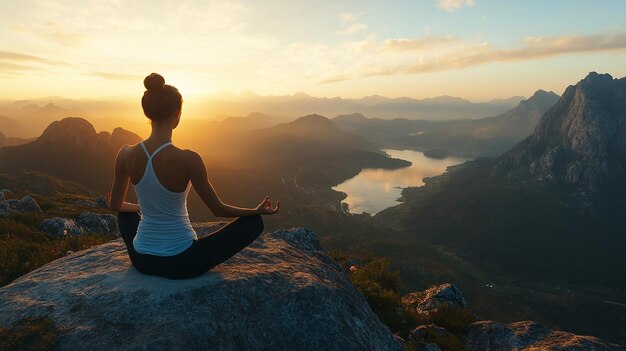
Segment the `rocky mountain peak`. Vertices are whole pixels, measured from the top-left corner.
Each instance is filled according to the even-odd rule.
[[[516,108],[510,111],[515,111],[509,120],[524,120],[529,119],[532,123],[533,128],[537,124],[544,112],[554,105],[559,100],[559,96],[553,92],[549,92],[542,90],[538,90],[529,98],[520,102]]]
[[[318,125],[330,126],[334,127],[334,125],[331,120],[324,116],[323,116],[316,114],[310,114],[312,115],[308,115],[301,117],[297,118],[293,123],[295,124]]]
[[[537,180],[562,182],[573,184],[593,193],[597,192],[604,184],[611,182],[610,178],[623,177],[626,173],[626,78],[614,79],[608,74],[599,74],[592,71],[587,77],[576,84],[568,87],[563,95],[556,104],[544,114],[533,134],[501,158],[498,167],[507,171],[526,167]]]
[[[96,140],[97,136],[95,129],[91,123],[83,118],[75,117],[68,117],[61,120],[52,122],[44,131],[38,139],[39,142],[71,144],[78,145],[82,145],[92,143]]]
[[[112,131],[110,139],[112,144],[117,147],[121,146],[125,144],[129,144],[130,145],[135,144],[141,141],[140,137],[134,133],[124,129],[119,126]]]
[[[547,91],[539,89],[528,99],[524,101],[532,101],[537,104],[550,104],[546,108],[550,107],[559,99],[559,95],[551,91]]]

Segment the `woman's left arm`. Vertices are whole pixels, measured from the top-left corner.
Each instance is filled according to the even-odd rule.
[[[130,177],[125,166],[126,152],[128,145],[123,145],[116,158],[114,172],[114,179],[111,192],[108,193],[106,197],[107,203],[110,209],[116,212],[138,212],[140,209],[138,204],[130,203],[124,201],[129,187]]]

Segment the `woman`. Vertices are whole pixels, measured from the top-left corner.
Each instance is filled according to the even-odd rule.
[[[241,208],[222,203],[208,179],[205,166],[200,156],[193,151],[180,149],[171,144],[172,131],[180,123],[182,96],[174,86],[166,85],[162,75],[152,73],[144,79],[145,91],[142,100],[143,113],[151,120],[152,131],[149,138],[133,146],[126,145],[121,148],[115,162],[115,175],[111,192],[107,194],[107,203],[112,210],[118,212],[118,225],[132,263],[140,272],[174,279],[189,278],[198,276],[234,255],[255,240],[263,230],[263,222],[260,215],[270,215],[278,212],[280,204],[273,208],[268,195],[256,208]],[[186,206],[186,200],[191,184],[206,205],[217,217],[238,217],[214,233],[199,239],[191,225]],[[139,204],[124,202],[130,182],[134,185]]]

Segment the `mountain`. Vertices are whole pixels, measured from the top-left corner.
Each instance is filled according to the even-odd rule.
[[[427,233],[426,229],[422,234],[464,245],[471,245],[473,251],[498,251],[492,258],[508,260],[508,265],[517,260],[516,268],[526,273],[538,269],[537,275],[557,275],[561,278],[586,280],[603,279],[615,280],[615,274],[624,275],[612,265],[624,260],[623,255],[609,256],[605,255],[615,250],[614,243],[626,241],[619,228],[623,216],[617,216],[626,206],[626,137],[626,79],[614,79],[610,76],[592,73],[575,85],[568,87],[555,106],[545,113],[533,134],[503,155],[495,159],[485,158],[450,168],[446,174],[426,180],[426,186],[419,188],[407,188],[403,193],[404,204],[380,214],[382,218],[405,207],[412,208],[405,224],[417,222],[424,216],[435,218],[448,217],[447,213],[456,213],[443,226]],[[545,271],[538,257],[552,260],[552,269]],[[583,271],[596,274],[583,275],[572,267],[581,265]],[[582,257],[578,254],[583,246],[587,250]],[[419,232],[427,225],[430,221],[420,224]],[[593,260],[602,258],[602,265]],[[565,269],[560,274],[556,267]],[[476,226],[467,225],[476,222]]]
[[[360,136],[340,130],[329,118],[319,115],[307,115],[290,122],[278,124],[271,127],[253,130],[245,135],[240,145],[239,157],[250,165],[267,166],[277,167],[282,175],[291,175],[298,178],[302,185],[327,185],[332,186],[338,184],[342,181],[355,175],[363,168],[397,168],[411,165],[408,161],[390,158],[380,150],[380,146],[365,139]]]
[[[12,146],[24,144],[28,142],[28,140],[26,139],[15,137],[9,137],[5,136],[1,131],[0,133],[0,147],[7,146]]]
[[[614,79],[608,74],[599,74],[592,72],[584,80],[573,86],[569,86],[560,100],[543,118],[533,134],[499,160],[496,171],[506,174],[528,172],[537,180],[550,182],[554,184],[565,183],[581,188],[593,195],[603,191],[608,196],[626,196],[626,191],[623,187],[626,174],[626,78]]]
[[[22,127],[22,133],[13,135],[5,132],[6,135],[27,138],[38,137],[50,123],[68,116],[80,116],[90,121],[97,130],[111,130],[119,126],[143,136],[150,132],[149,122],[143,115],[139,98],[131,100],[118,98],[111,98],[104,100],[91,99],[87,100],[77,100],[53,96],[28,100],[12,101],[0,99],[0,114],[8,117],[19,122]],[[184,111],[184,117],[189,116],[189,105]],[[199,113],[196,118],[205,117],[206,113]]]
[[[97,133],[92,125],[85,119],[74,117],[68,117],[50,124],[36,140],[23,145],[0,148],[0,171],[7,173],[14,173],[24,170],[30,170],[42,172],[61,179],[70,180],[99,191],[103,191],[109,187],[112,180],[112,167],[117,153],[120,147],[125,144],[134,144],[141,140],[138,136],[117,127],[112,133],[104,132]]]
[[[50,102],[42,106],[35,104],[31,104],[21,107],[17,116],[21,124],[26,128],[33,131],[35,133],[45,129],[49,124],[59,119],[69,116],[83,115],[82,111],[70,108],[66,108]]]
[[[381,144],[387,147],[396,148],[410,148],[410,146],[405,144],[403,140],[414,134],[423,133],[424,130],[429,130],[437,125],[438,122],[421,120],[412,120],[404,118],[397,118],[389,120],[378,118],[369,118],[360,113],[355,113],[346,115],[338,115],[331,120],[342,130],[362,136],[367,139]]]
[[[496,156],[504,152],[526,137],[531,134],[543,113],[557,101],[559,96],[552,92],[546,92],[540,89],[530,98],[522,101],[514,108],[500,115],[479,119],[446,121],[440,122],[420,120],[395,119],[387,120],[372,118],[367,118],[360,114],[344,115],[337,116],[333,120],[339,127],[347,131],[358,134],[381,143],[390,148],[415,149],[421,151],[444,150],[446,154],[465,157]]]
[[[14,119],[4,116],[0,116],[0,133],[8,137],[16,137],[24,135],[25,131],[23,126],[19,122]]]
[[[252,145],[262,145],[260,152],[274,152],[283,151],[279,157],[290,157],[287,153],[301,156],[308,153],[316,153],[330,151],[341,151],[351,149],[355,149],[373,151],[378,151],[379,148],[374,144],[355,134],[345,132],[341,130],[329,119],[323,116],[313,114],[299,118],[290,122],[278,124],[274,126],[266,128],[253,130],[249,135],[248,143]],[[284,148],[288,145],[288,149]]]
[[[499,114],[514,107],[523,98],[517,97],[487,102],[472,102],[458,97],[444,96],[422,99],[416,99],[407,97],[389,98],[376,95],[355,99],[337,97],[333,98],[327,98],[313,97],[302,93],[293,95],[279,96],[260,96],[249,92],[238,96],[225,96],[207,101],[203,106],[205,111],[221,111],[225,114],[234,115],[245,115],[253,111],[282,116],[290,116],[317,113],[324,115],[350,114],[356,111],[368,115],[372,115],[387,119],[399,118],[437,120],[466,119]]]
[[[274,116],[256,112],[253,112],[244,117],[232,116],[225,118],[221,121],[222,124],[232,126],[236,126],[242,128],[257,129],[262,128],[266,128],[271,126],[285,121],[285,117]]]
[[[434,126],[424,132],[407,137],[404,142],[422,151],[441,149],[446,150],[451,154],[459,155],[468,157],[497,156],[509,149],[532,133],[542,115],[558,101],[559,97],[556,93],[539,90],[528,99],[520,102],[515,108],[497,116],[473,120],[445,122]]]
[[[548,321],[564,329],[591,332],[613,340],[626,340],[625,332],[617,332],[607,324],[624,323],[623,310],[605,301],[626,301],[626,259],[624,255],[626,218],[626,175],[624,171],[626,163],[624,128],[626,124],[626,78],[614,79],[610,76],[590,73],[586,78],[568,88],[558,102],[544,114],[533,133],[508,152],[496,158],[482,158],[449,168],[446,174],[424,180],[426,186],[402,189],[402,204],[377,213],[375,218],[387,225],[405,232],[407,236],[406,247],[433,246],[482,273],[476,277],[470,293],[484,292],[481,282],[487,281],[492,291],[498,291],[511,299],[516,294],[523,294],[527,306]],[[494,300],[492,305],[504,310],[507,302]],[[538,296],[533,300],[525,295]]]

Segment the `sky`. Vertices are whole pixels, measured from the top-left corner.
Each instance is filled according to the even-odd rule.
[[[153,71],[162,74],[168,83],[178,87],[186,100],[200,99],[224,93],[237,94],[248,90],[260,95],[284,95],[302,92],[315,96],[357,98],[372,95],[423,98],[445,95],[459,96],[474,101],[530,95],[537,89],[552,90],[560,94],[566,86],[575,83],[591,71],[609,73],[616,77],[626,76],[626,1],[537,0],[391,0],[293,1],[279,0],[237,1],[197,1],[81,0],[77,1],[31,0],[16,1],[0,0],[0,98],[22,99],[52,96],[80,99],[117,98],[138,98],[143,92],[142,78]]]

